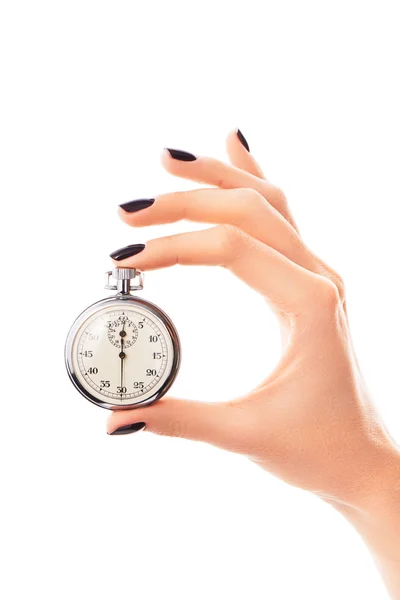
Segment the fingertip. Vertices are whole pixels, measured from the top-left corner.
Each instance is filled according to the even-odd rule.
[[[168,170],[168,166],[173,159],[172,158],[167,148],[165,147],[162,152],[160,156],[160,160],[162,165]]]
[[[119,435],[124,435],[128,434],[135,433],[142,431],[146,428],[146,424],[143,422],[137,422],[139,423],[134,423],[127,425],[119,427],[113,431],[109,433],[107,431],[108,435],[114,436]]]
[[[126,211],[120,206],[118,206],[117,213],[119,217],[122,221],[127,222],[129,215],[130,214]]]
[[[238,128],[236,128],[231,130],[228,134],[226,138],[226,150],[230,158],[233,165],[236,166],[236,161],[240,164],[244,157],[247,161],[247,159],[243,154],[248,154],[240,140],[238,136]],[[233,161],[231,160],[233,156]]]
[[[194,172],[198,169],[201,157],[198,156],[186,151],[165,147],[161,155],[161,162],[164,168],[171,174],[182,177],[187,177]],[[195,165],[194,170],[191,165]]]
[[[145,428],[145,424],[142,411],[139,413],[138,409],[131,409],[133,410],[112,411],[106,422],[106,433],[109,435],[113,435],[118,430],[123,430],[129,432],[129,429],[138,431]]]
[[[239,128],[237,128],[236,133],[237,138],[243,147],[250,153],[250,148],[246,138],[245,137]]]
[[[248,143],[245,137],[239,128],[235,128],[228,133],[227,139],[227,143],[228,149],[237,148],[241,149],[241,150],[245,149],[247,153],[250,153],[250,148]]]
[[[109,436],[117,427],[117,425],[115,425],[115,411],[112,411],[108,417],[106,421],[106,432]]]
[[[187,163],[174,159],[167,148],[164,148],[161,157],[161,163],[165,170],[169,173],[173,175],[180,175],[182,171],[182,167],[183,169]]]
[[[235,143],[235,145],[238,141],[238,137],[237,134],[238,128],[233,128],[235,129],[230,130],[226,138],[226,141],[228,145]]]
[[[226,143],[227,152],[230,159],[231,164],[239,169],[257,177],[260,179],[266,179],[260,166],[251,153],[249,145],[241,130],[237,128],[229,132]]]

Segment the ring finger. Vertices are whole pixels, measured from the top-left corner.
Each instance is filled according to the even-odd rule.
[[[296,230],[297,227],[292,216],[285,196],[281,190],[266,180],[252,174],[213,158],[204,156],[197,157],[189,153],[169,149],[165,149],[162,155],[162,162],[167,171],[176,176],[226,189],[239,188],[251,188],[260,193]]]

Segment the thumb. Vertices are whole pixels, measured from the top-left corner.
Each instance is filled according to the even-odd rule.
[[[113,411],[107,420],[107,433],[111,435],[122,433],[128,433],[141,430],[145,426],[145,430],[161,435],[178,437],[210,443],[227,449],[231,447],[239,434],[240,426],[239,413],[243,412],[230,403],[210,403],[185,400],[169,397],[164,397],[150,406],[129,410]]]

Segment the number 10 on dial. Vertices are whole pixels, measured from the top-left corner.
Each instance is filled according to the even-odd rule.
[[[151,404],[165,394],[172,384],[179,370],[181,354],[179,336],[170,318],[157,306],[130,293],[134,290],[141,290],[143,286],[143,273],[133,269],[115,269],[107,273],[106,289],[117,290],[117,294],[93,304],[80,314],[73,324],[68,335],[65,348],[65,359],[67,371],[73,384],[84,397],[99,406],[109,409],[126,409]],[[116,281],[116,285],[109,285],[111,275]],[[139,282],[135,286],[135,281],[138,276]]]

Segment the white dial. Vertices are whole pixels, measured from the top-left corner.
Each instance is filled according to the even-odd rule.
[[[115,406],[133,405],[144,402],[155,395],[169,377],[174,365],[174,345],[169,331],[164,321],[155,312],[138,302],[120,302],[109,304],[92,313],[83,321],[74,335],[72,346],[72,366],[75,377],[88,394],[103,403]]]

